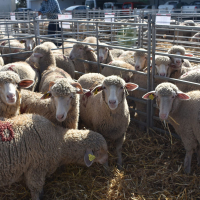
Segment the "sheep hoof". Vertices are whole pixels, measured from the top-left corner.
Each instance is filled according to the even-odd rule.
[[[184,170],[186,174],[190,174],[190,168],[189,167],[185,167]]]
[[[117,166],[118,170],[122,170],[123,168],[121,164],[117,164]]]

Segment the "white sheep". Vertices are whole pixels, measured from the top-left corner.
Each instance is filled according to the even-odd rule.
[[[22,90],[21,93],[22,98],[21,105],[21,113],[33,113],[41,115],[45,117],[55,124],[62,126],[66,128],[78,129],[79,107],[79,94],[83,94],[83,90],[80,84],[76,83],[71,79],[62,77],[58,77],[56,81],[50,82],[48,89],[44,95],[40,93],[35,93],[30,91]]]
[[[106,163],[108,158],[106,141],[101,134],[88,130],[81,130],[65,129],[54,124],[42,116],[29,114],[24,114],[1,122],[0,123],[2,128],[0,151],[1,172],[0,177],[0,186],[10,185],[20,180],[24,180],[31,193],[32,200],[39,200],[42,198],[43,186],[45,183],[45,177],[54,173],[59,166],[63,165],[74,164],[85,165],[89,168],[94,162],[102,164]]]
[[[136,51],[134,54],[134,62],[135,70],[140,71],[145,71],[147,67],[147,56],[148,56],[146,52]],[[144,50],[146,49],[140,48],[137,50]]]
[[[17,115],[20,114],[21,93],[21,88],[27,88],[31,86],[35,82],[32,80],[20,80],[20,79],[19,75],[11,71],[0,71],[0,116],[3,117],[9,118]]]
[[[37,90],[36,89],[39,85],[40,76],[37,70],[29,65],[28,63],[24,62],[20,61],[22,62],[17,62],[8,64],[4,66],[0,69],[0,71],[12,71],[18,74],[21,80],[26,79],[34,80],[34,84],[30,87],[28,89],[33,91]]]
[[[156,102],[159,109],[159,116],[161,120],[169,120],[169,121],[175,129],[177,134],[181,137],[183,143],[186,150],[186,154],[184,162],[184,168],[186,173],[190,173],[191,169],[191,161],[194,150],[197,154],[198,165],[200,162],[200,151],[199,147],[200,137],[199,131],[200,127],[199,118],[199,113],[200,107],[199,103],[200,95],[200,91],[197,90],[186,93],[181,92],[178,87],[171,83],[161,83],[156,87],[155,91],[149,92],[142,97],[145,99],[149,99],[151,94],[151,99],[156,97]],[[182,101],[184,100],[190,100],[188,101]]]
[[[103,75],[96,73],[89,73],[81,76],[78,80],[82,87],[92,91],[80,96],[80,118],[87,127],[102,134],[106,140],[114,142],[116,148],[118,159],[117,164],[120,169],[122,165],[122,158],[121,151],[124,139],[125,139],[125,133],[128,127],[130,121],[130,117],[129,110],[126,99],[127,90],[130,91],[137,89],[138,85],[131,83],[125,83],[125,81],[119,77],[115,76],[104,77]]]

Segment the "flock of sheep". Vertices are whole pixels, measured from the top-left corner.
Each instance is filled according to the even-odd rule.
[[[59,166],[74,163],[90,166],[95,162],[103,164],[108,171],[108,151],[113,144],[117,154],[117,168],[122,169],[122,147],[130,121],[130,114],[126,96],[129,94],[138,99],[155,99],[159,110],[159,116],[161,120],[169,120],[184,143],[186,154],[184,165],[186,173],[190,173],[192,153],[196,150],[198,157],[198,164],[200,164],[200,150],[199,146],[200,138],[198,134],[200,115],[200,93],[197,85],[186,85],[182,83],[175,84],[156,79],[156,90],[145,94],[144,90],[135,90],[139,87],[147,89],[147,76],[143,74],[147,71],[147,50],[138,48],[136,52],[113,49],[108,45],[99,41],[98,56],[95,49],[85,43],[97,44],[96,37],[87,37],[80,43],[71,38],[64,42],[64,53],[51,42],[44,42],[36,47],[34,38],[19,41],[14,39],[9,44],[7,40],[1,42],[1,51],[2,55],[0,63],[0,109],[1,115],[0,128],[1,132],[0,159],[1,167],[0,186],[9,185],[23,178],[31,192],[32,199],[39,200],[42,192],[46,176],[53,173]],[[169,56],[155,56],[155,72],[158,76],[175,78],[181,80],[200,83],[200,66],[193,67],[188,60]],[[180,46],[173,46],[166,53],[186,56],[185,48]],[[139,101],[128,102],[139,111],[146,112],[146,106]],[[79,118],[82,124],[90,130],[78,130]],[[142,122],[146,123],[146,117],[137,113],[138,119]],[[112,66],[100,67],[98,74],[98,62]],[[132,71],[120,70],[118,68],[144,72],[144,73],[133,73]],[[92,62],[82,62],[78,59],[88,60]],[[24,50],[34,50],[31,54]],[[85,73],[81,75],[74,71]],[[9,57],[4,55],[12,53]],[[79,80],[74,82],[74,78]]]

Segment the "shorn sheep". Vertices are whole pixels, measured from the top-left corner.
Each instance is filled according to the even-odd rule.
[[[97,62],[97,57],[96,53],[95,53],[93,48],[90,46],[82,44],[75,44],[73,47],[73,48],[70,54],[70,58],[71,60],[75,60],[79,58],[82,59],[90,61]],[[98,66],[95,62],[95,64],[91,63],[86,63],[84,62],[85,73],[94,72],[98,72]],[[77,69],[76,65],[75,64],[75,69]],[[101,72],[101,69],[100,70]]]
[[[35,93],[30,91],[22,90],[21,94],[22,98],[21,105],[21,113],[33,113],[38,114],[47,118],[53,123],[61,126],[65,128],[69,128],[76,129],[78,128],[79,112],[79,94],[83,94],[83,90],[80,84],[73,81],[73,80],[69,81],[69,79],[63,78],[57,78],[56,82],[49,82],[49,91],[43,95],[39,93]]]
[[[101,134],[88,130],[81,130],[65,129],[54,124],[42,116],[29,114],[23,114],[4,121],[0,121],[2,132],[1,136],[0,155],[1,168],[0,181],[0,186],[10,185],[20,180],[24,180],[31,193],[32,200],[38,200],[42,199],[43,187],[45,183],[45,177],[51,175],[60,165],[76,164],[90,166],[94,163],[98,163],[103,164],[107,162],[108,155],[107,154],[107,145],[105,140]]]
[[[171,83],[162,83],[157,86],[155,90],[148,93],[143,96],[144,99],[150,99],[156,98],[156,102],[159,109],[159,116],[161,120],[169,120],[169,121],[175,129],[177,134],[181,137],[183,143],[186,151],[186,154],[184,162],[184,168],[186,173],[191,173],[191,161],[193,152],[197,152],[197,159],[200,166],[200,150],[199,146],[200,138],[199,129],[200,131],[199,114],[200,107],[199,103],[200,95],[200,91],[196,90],[197,91],[191,91],[187,93],[180,91],[178,87]],[[188,101],[181,101],[183,100],[190,100]]]
[[[122,78],[115,76],[104,77],[103,75],[96,73],[90,73],[81,76],[78,81],[82,86],[84,88],[92,90],[85,94],[80,96],[80,118],[86,126],[86,127],[91,129],[100,133],[104,136],[107,141],[110,141],[115,144],[116,149],[118,158],[117,163],[119,169],[122,165],[122,157],[121,153],[123,142],[125,138],[125,133],[128,127],[130,121],[130,117],[129,110],[126,98],[127,90],[130,91],[137,89],[138,85],[131,83],[126,83]]]
[[[9,118],[17,115],[20,114],[21,93],[21,88],[24,88],[31,87],[34,82],[33,80],[20,80],[20,77],[15,73],[11,71],[3,71],[1,72],[0,73],[0,116],[3,117]]]

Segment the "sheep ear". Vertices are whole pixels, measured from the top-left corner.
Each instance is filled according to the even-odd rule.
[[[24,39],[20,40],[20,43],[25,43],[26,41],[27,40]]]
[[[24,88],[28,88],[32,86],[35,82],[34,80],[27,80],[23,79],[25,80],[21,80],[18,84],[19,87]]]
[[[56,83],[52,81],[52,82],[49,83],[49,92],[51,89],[51,87]]]
[[[102,90],[102,85],[99,85],[95,87],[91,92],[91,93],[95,95]]]
[[[50,91],[49,91],[45,93],[44,93],[42,97],[39,99],[47,99],[51,97],[52,95]]]
[[[153,100],[155,95],[155,91],[151,91],[142,96],[142,98],[148,100],[149,99]]]
[[[71,83],[71,85],[77,89],[76,93],[79,94],[84,94],[84,92],[81,85],[79,83],[75,82]]]
[[[177,94],[177,97],[180,99],[185,100],[189,100],[190,98],[190,96],[184,93],[179,91]]]
[[[85,49],[87,51],[96,51],[90,46],[86,46]]]
[[[186,54],[183,56],[193,57],[195,55],[191,54]]]
[[[33,53],[34,57],[39,57],[37,58],[43,57],[43,54],[39,53],[34,53],[34,55]]]
[[[93,153],[91,149],[87,149],[84,156],[84,161],[87,167],[90,167],[93,163],[95,158],[96,158]]]
[[[132,91],[137,89],[138,87],[138,85],[133,83],[129,83],[131,82],[127,83],[126,82],[125,86],[128,91]]]

